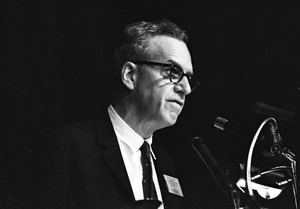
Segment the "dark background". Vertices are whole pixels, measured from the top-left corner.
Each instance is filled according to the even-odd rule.
[[[297,113],[300,105],[299,49],[300,25],[300,4],[296,1],[248,1],[244,0],[214,1],[128,0],[130,1],[69,2],[57,1],[1,1],[1,83],[2,97],[1,119],[4,125],[1,129],[0,176],[0,206],[5,209],[18,208],[33,208],[34,194],[30,185],[37,183],[35,179],[39,164],[36,148],[41,136],[49,130],[59,126],[94,117],[100,109],[105,107],[112,83],[111,72],[113,68],[112,50],[116,36],[125,24],[140,20],[154,20],[162,18],[170,19],[189,32],[190,39],[189,46],[193,59],[194,71],[201,81],[201,85],[192,95],[188,96],[185,108],[176,125],[158,132],[155,141],[176,158],[183,189],[186,197],[185,208],[225,208],[227,198],[217,185],[204,164],[191,147],[191,139],[196,136],[202,137],[216,159],[229,164],[233,174],[239,176],[239,170],[235,167],[240,163],[244,163],[250,143],[218,131],[213,128],[213,122],[216,116],[221,116],[241,123],[250,128],[257,127],[267,116],[254,112],[254,102],[263,102],[282,109]],[[285,121],[277,119],[284,145],[296,152],[300,144],[297,133],[298,123]],[[291,189],[287,187],[278,198],[265,202],[258,199],[271,208],[293,208]]]

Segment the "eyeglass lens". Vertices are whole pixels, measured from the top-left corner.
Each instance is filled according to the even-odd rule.
[[[181,68],[173,67],[171,67],[170,70],[170,80],[175,83],[179,83],[183,78],[185,75],[188,79],[188,81],[192,91],[193,90],[199,85],[199,83],[194,76],[189,76],[185,74]]]

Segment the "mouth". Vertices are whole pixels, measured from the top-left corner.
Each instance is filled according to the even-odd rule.
[[[172,102],[178,104],[179,106],[183,106],[184,104],[184,102],[180,100],[169,100],[169,102]]]

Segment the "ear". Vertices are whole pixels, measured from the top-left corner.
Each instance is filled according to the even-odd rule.
[[[138,72],[137,67],[134,63],[130,62],[126,62],[123,66],[122,68],[121,75],[122,82],[129,90],[133,90],[135,86],[135,83],[137,78],[137,74]]]

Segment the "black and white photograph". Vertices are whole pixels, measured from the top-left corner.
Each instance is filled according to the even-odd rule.
[[[8,0],[0,2],[1,20],[1,93],[0,178],[0,209],[289,209],[298,209],[300,204],[297,160],[300,152],[300,2],[295,0],[256,1],[246,0],[145,0],[51,1]]]

